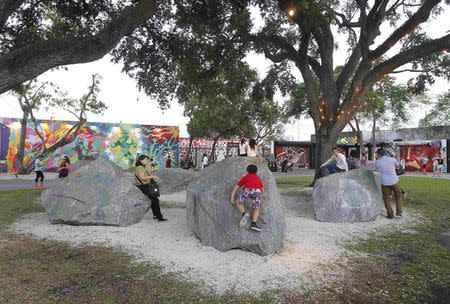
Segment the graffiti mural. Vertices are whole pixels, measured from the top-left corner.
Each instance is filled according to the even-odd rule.
[[[306,168],[310,167],[309,160],[310,151],[310,147],[306,145],[298,146],[290,146],[284,145],[280,146],[276,145],[275,148],[275,153],[276,157],[277,167],[281,168],[284,160],[287,159],[287,165],[290,167],[295,165],[300,167],[304,167]]]
[[[447,168],[446,159],[446,140],[438,140],[429,142],[413,144],[415,143],[408,144],[404,144],[400,145],[400,155],[401,163],[405,165],[405,169],[408,171],[425,172],[433,172],[433,167],[434,159],[438,158],[442,158],[444,161],[445,173]]]
[[[178,167],[179,149],[178,143],[179,133],[178,127],[170,126],[137,125],[133,124],[87,123],[80,126],[76,122],[47,120],[38,120],[35,126],[30,120],[27,126],[25,145],[24,165],[27,171],[31,171],[37,156],[43,155],[44,171],[57,171],[58,165],[64,154],[68,156],[72,164],[79,160],[94,159],[100,155],[108,158],[124,169],[129,169],[133,167],[136,156],[140,154],[145,154],[153,158],[157,168],[164,168],[167,158],[171,158],[173,167]],[[17,154],[19,147],[21,126],[20,119],[0,118],[1,134],[1,155],[6,161],[8,172],[17,172],[18,168]]]
[[[210,138],[194,138],[192,142],[191,151],[189,161],[195,166],[201,162],[202,155],[205,153],[209,157],[210,157],[214,143],[214,139]],[[234,156],[238,156],[238,148],[239,142],[227,139],[218,139],[217,143],[216,143],[214,159],[209,161],[211,162],[220,161],[227,157]],[[180,158],[180,163],[184,164],[188,153],[190,138],[179,138]]]

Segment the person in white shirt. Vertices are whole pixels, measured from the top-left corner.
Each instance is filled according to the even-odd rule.
[[[245,139],[241,139],[239,146],[239,156],[247,156],[247,151],[248,147],[247,143]]]
[[[321,165],[321,168],[325,166],[328,170],[330,174],[348,171],[348,164],[347,164],[345,156],[339,152],[337,147],[334,147],[332,150],[333,155],[326,162]]]
[[[403,197],[402,192],[397,174],[395,169],[401,165],[395,158],[388,156],[387,152],[381,148],[376,151],[378,158],[375,162],[375,169],[379,171],[381,177],[382,193],[383,199],[387,213],[387,218],[391,219],[394,218],[394,213],[391,204],[391,191],[393,191],[395,195],[396,199],[396,214],[398,217],[402,217],[402,205]]]
[[[206,153],[204,153],[202,159],[201,164],[201,168],[202,170],[208,166],[208,161],[209,161]]]

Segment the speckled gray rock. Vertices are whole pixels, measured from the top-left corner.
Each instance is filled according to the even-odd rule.
[[[160,193],[165,194],[173,193],[183,191],[185,191],[189,183],[194,181],[199,177],[199,172],[191,170],[187,170],[179,168],[166,168],[158,171],[152,172],[152,174],[159,177],[160,179],[158,182],[160,186]]]
[[[379,180],[372,171],[365,169],[357,169],[346,172],[333,174],[316,180],[313,193],[314,207],[315,218],[320,221],[331,222],[357,222],[374,220],[378,215],[383,205],[382,197],[380,189]]]
[[[211,246],[221,251],[238,248],[262,255],[275,254],[284,244],[286,226],[284,213],[281,204],[275,180],[266,163],[257,164],[258,168],[258,173],[266,190],[262,203],[260,216],[258,223],[262,230],[261,232],[256,232],[249,229],[249,225],[243,228],[238,227],[242,216],[238,209],[230,204],[230,199],[232,190],[238,181],[246,172],[246,167],[251,163],[247,158],[239,157],[231,157],[214,164],[202,171],[199,178],[188,186],[186,193],[187,215],[187,224],[204,246]],[[248,201],[246,207],[251,215],[251,202]]]
[[[125,176],[123,170],[110,161],[101,157],[89,163],[70,173],[68,177],[63,180],[58,181],[48,189],[41,194],[41,204],[47,212],[50,222],[54,224],[128,226],[136,223],[140,221],[148,210],[150,205],[149,199],[135,186],[130,181],[129,177]]]

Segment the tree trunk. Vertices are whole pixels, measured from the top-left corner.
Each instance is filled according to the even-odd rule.
[[[375,135],[376,131],[376,119],[375,114],[373,118],[372,135],[372,161],[375,161],[376,143]]]
[[[21,121],[21,127],[20,140],[18,154],[17,153],[18,159],[18,165],[19,165],[18,169],[18,173],[20,174],[24,174],[25,170],[24,165],[25,142],[26,138],[27,125],[27,121],[29,116],[29,112],[27,111],[23,111],[23,117]]]
[[[189,139],[189,144],[187,154],[185,160],[185,168],[189,169],[190,156],[192,148],[193,139],[195,138],[191,137]]]
[[[213,145],[210,157],[210,163],[214,163],[215,161],[215,150],[218,139],[218,137],[215,137],[213,143]]]
[[[362,136],[358,119],[355,116],[355,122],[357,133],[357,139],[359,146],[359,158],[361,158],[362,154],[364,151],[364,143],[362,141]]]
[[[329,159],[332,153],[332,148],[336,146],[337,138],[338,140],[338,132],[330,132],[323,128],[316,130],[316,151],[314,160],[315,170],[315,175],[314,180],[320,177],[320,167],[323,163]]]

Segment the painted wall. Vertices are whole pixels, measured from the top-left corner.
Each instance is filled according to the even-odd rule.
[[[404,164],[407,171],[413,171],[417,172],[420,171],[433,172],[434,167],[433,164],[433,158],[438,157],[444,159],[444,172],[447,172],[447,140],[436,140],[426,144],[416,144],[400,145],[400,161]]]
[[[100,155],[108,158],[124,169],[131,168],[137,155],[146,154],[153,158],[159,168],[164,168],[166,160],[169,156],[172,160],[172,167],[179,167],[179,149],[178,141],[179,135],[179,128],[175,126],[164,126],[102,123],[90,122],[84,124],[76,131],[76,122],[49,120],[38,120],[36,127],[30,120],[27,125],[24,164],[26,168],[32,168],[35,160],[41,153],[45,145],[47,151],[44,155],[44,171],[56,171],[63,155],[67,155],[73,165],[77,160],[92,159]],[[0,153],[1,159],[6,159],[7,171],[12,172],[18,172],[17,154],[19,147],[21,126],[20,119],[0,118],[1,142]],[[45,139],[43,143],[37,132]]]
[[[288,165],[298,165],[301,167],[307,167],[305,168],[311,167],[310,161],[310,146],[306,145],[283,145],[275,144],[275,154],[278,168],[281,168],[281,164],[286,157],[288,161]]]
[[[209,158],[210,156],[214,142],[214,139],[210,138],[194,138],[192,142],[190,160],[195,165],[200,164],[203,153],[206,153]],[[233,140],[225,139],[219,139],[216,144],[215,151],[215,161],[219,161],[227,157],[232,156],[238,156],[238,142]],[[181,163],[182,161],[183,163],[186,158],[189,146],[190,138],[179,138],[180,156]]]

